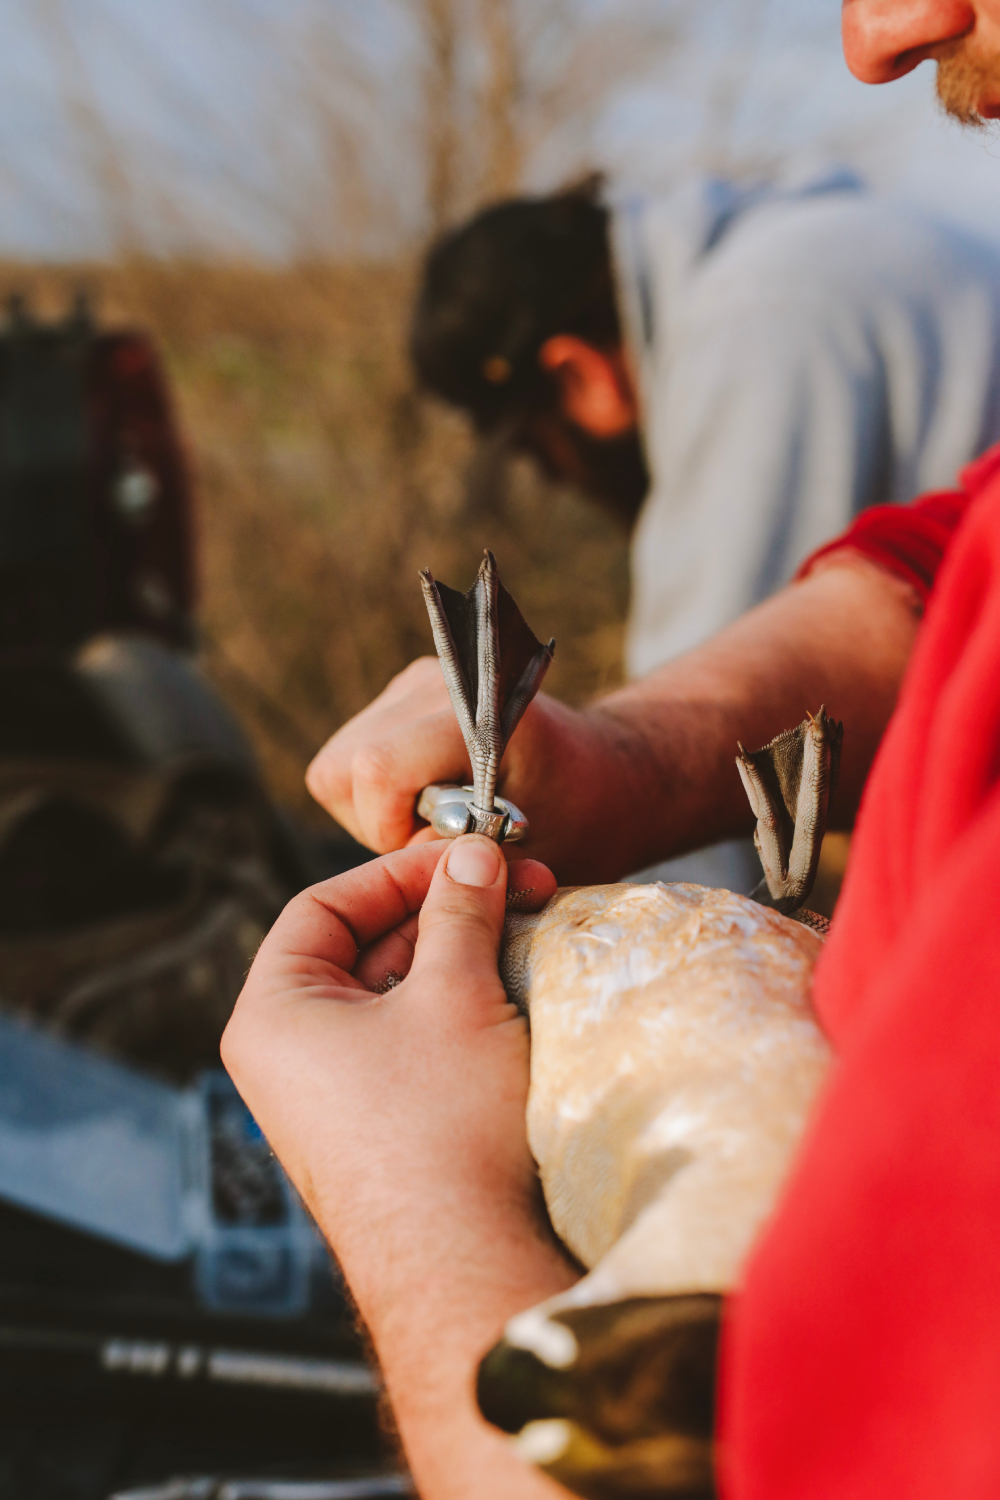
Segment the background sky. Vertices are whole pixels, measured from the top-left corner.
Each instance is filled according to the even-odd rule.
[[[11,257],[89,258],[124,248],[282,260],[305,252],[385,251],[426,229],[421,110],[427,108],[426,0],[0,0],[0,254]],[[873,90],[851,79],[840,55],[838,0],[554,0],[525,43],[524,116],[533,122],[520,173],[527,186],[545,189],[586,164],[601,165],[634,186],[665,187],[692,169],[798,177],[835,162],[855,166],[877,186],[934,205],[1000,240],[1000,144],[995,136],[964,132],[943,118],[933,103],[933,69],[927,64],[903,82]],[[460,79],[472,89],[483,62],[473,37],[458,61]],[[519,12],[524,36],[545,9],[535,0]],[[349,208],[345,182],[352,173],[355,196]],[[575,92],[555,87],[572,74]]]

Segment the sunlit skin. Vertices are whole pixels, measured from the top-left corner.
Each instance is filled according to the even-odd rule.
[[[549,338],[539,349],[538,363],[553,378],[557,393],[557,408],[532,411],[523,419],[519,444],[533,455],[551,479],[569,481],[586,490],[590,483],[585,461],[574,441],[571,428],[576,427],[598,441],[606,441],[635,430],[640,412],[634,383],[623,349],[602,350],[573,335],[561,334]]]
[[[639,413],[634,381],[623,349],[601,350],[574,335],[560,334],[550,338],[542,345],[538,356],[539,364],[556,382],[562,414],[597,439],[615,438],[633,429],[637,423]]]
[[[521,415],[515,439],[516,446],[533,457],[547,475],[555,481],[569,481],[600,504],[630,531],[649,485],[640,436],[640,410],[636,384],[627,352],[622,346],[601,348],[573,334],[555,334],[541,345],[537,361],[550,379],[555,399],[542,401]]]
[[[852,72],[863,82],[874,84],[889,82],[910,72],[925,60],[946,61],[957,54],[965,56],[984,70],[975,109],[985,119],[1000,119],[1000,0],[842,0],[842,34],[845,57]]]

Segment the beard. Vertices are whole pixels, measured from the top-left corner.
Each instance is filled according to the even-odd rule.
[[[963,125],[977,129],[984,128],[991,122],[979,112],[979,103],[996,85],[1000,76],[1000,58],[978,58],[970,55],[964,38],[958,42],[950,53],[938,58],[936,88],[938,101],[948,115]]]
[[[650,476],[638,431],[634,429],[615,438],[597,439],[576,428],[572,435],[581,470],[576,482],[581,490],[605,509],[622,526],[630,532],[650,487]]]
[[[561,440],[559,458],[555,457],[550,445],[523,435],[519,445],[522,451],[531,455],[551,481],[571,483],[608,512],[619,525],[631,531],[650,486],[650,476],[639,431],[636,427],[614,438],[597,438],[562,417],[558,422]]]
[[[504,509],[508,459],[516,453],[530,457],[551,481],[571,484],[600,505],[624,528],[631,531],[651,484],[639,429],[633,428],[613,438],[595,438],[547,405],[514,412],[491,430],[481,431],[476,451],[466,473],[465,508],[467,515],[485,515]]]

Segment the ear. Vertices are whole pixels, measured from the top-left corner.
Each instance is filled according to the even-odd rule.
[[[560,334],[550,338],[540,348],[538,357],[540,366],[555,379],[559,394],[561,411],[569,420],[597,439],[608,439],[621,436],[636,426],[639,406],[621,349],[601,350],[575,336]]]

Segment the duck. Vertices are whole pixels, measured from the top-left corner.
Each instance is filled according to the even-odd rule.
[[[714,1375],[724,1298],[739,1285],[741,1269],[777,1198],[831,1063],[831,1051],[810,1003],[812,973],[822,949],[828,923],[807,909],[837,773],[844,728],[821,709],[755,752],[737,745],[736,765],[752,809],[763,878],[749,895],[685,883],[620,883],[560,889],[539,913],[508,910],[498,966],[509,999],[527,1016],[531,1035],[527,1132],[552,1228],[583,1273],[570,1289],[516,1315],[478,1367],[477,1394],[483,1416],[507,1433],[527,1460],[587,1500],[624,1500],[653,1493],[702,1500],[714,1495]],[[472,787],[426,787],[417,810],[443,838],[475,830],[501,842],[525,838],[529,820],[495,790],[503,751],[552,660],[555,642],[539,643],[500,580],[495,557],[488,550],[473,585],[465,595],[420,574],[435,644],[473,769]]]

